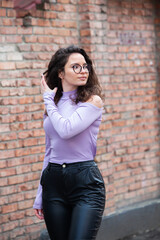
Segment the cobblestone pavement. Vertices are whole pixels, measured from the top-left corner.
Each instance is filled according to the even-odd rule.
[[[151,230],[147,230],[144,232],[140,232],[131,236],[126,237],[122,239],[118,239],[121,240],[160,240],[160,227],[157,229]]]

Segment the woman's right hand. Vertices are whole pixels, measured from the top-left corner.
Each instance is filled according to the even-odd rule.
[[[41,92],[42,94],[46,92],[52,92],[56,93],[57,89],[57,88],[56,86],[53,90],[49,88],[45,80],[45,78],[43,74],[41,76]]]
[[[44,209],[34,209],[35,214],[37,217],[37,218],[41,220],[44,219],[43,210]]]

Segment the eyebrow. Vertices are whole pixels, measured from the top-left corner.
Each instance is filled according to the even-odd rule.
[[[80,65],[82,64],[79,63],[73,63],[69,66],[77,65],[75,64]],[[83,63],[82,65],[87,65],[87,63]]]

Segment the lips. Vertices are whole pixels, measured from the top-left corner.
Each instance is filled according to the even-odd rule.
[[[85,81],[83,80],[87,80],[87,78],[85,77],[81,77],[78,79]]]

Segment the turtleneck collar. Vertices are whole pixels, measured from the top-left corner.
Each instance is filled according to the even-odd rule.
[[[63,94],[61,98],[65,99],[63,98],[67,99],[66,98],[74,97],[76,95],[77,89],[74,89],[76,90],[65,92],[63,92]]]

